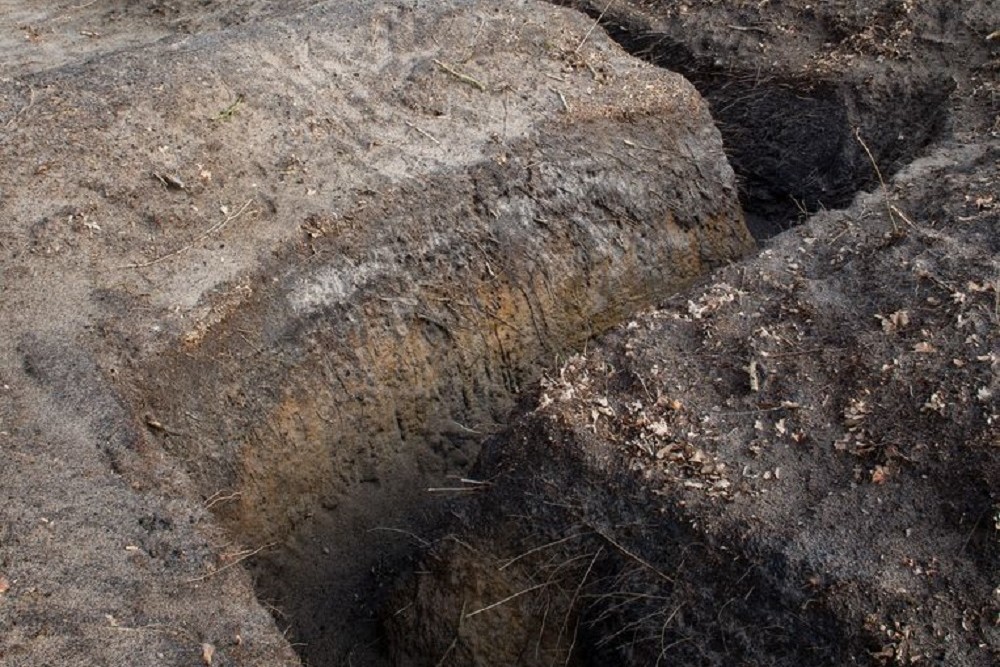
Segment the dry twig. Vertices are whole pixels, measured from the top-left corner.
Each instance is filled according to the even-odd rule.
[[[261,546],[256,549],[244,553],[231,562],[217,569],[200,576],[186,580],[186,583],[195,583],[206,580],[231,568],[262,551],[275,545],[277,542],[271,542]]]
[[[890,199],[889,190],[885,180],[873,154],[861,136],[860,129],[855,128],[855,135],[856,139],[863,148],[869,159],[880,183],[887,209],[888,214],[894,231],[898,231],[898,227],[894,210],[898,210],[892,204]],[[908,219],[903,218],[908,222]]]
[[[472,612],[464,616],[464,620],[472,617],[500,606],[525,594],[544,587],[548,585],[548,582],[543,582],[517,592],[487,606]]]
[[[592,525],[588,524],[591,529],[607,541],[625,555],[644,567],[657,575],[665,581],[672,583],[674,580],[650,563],[632,552],[618,542],[609,535]]]
[[[531,555],[576,538],[589,534],[585,532],[583,533],[576,533],[565,537],[539,546],[531,549],[511,559],[498,568],[498,571],[502,571],[522,559]]]
[[[472,86],[483,92],[488,91],[484,83],[470,76],[463,73],[439,60],[435,59],[432,61],[444,71],[453,76],[459,80]]]
[[[615,0],[609,0],[605,6],[573,52],[575,56],[582,48],[593,32],[603,19],[605,15],[610,8],[614,1]]]
[[[221,221],[212,226],[192,241],[184,246],[176,250],[144,263],[134,263],[125,265],[117,268],[132,269],[145,268],[159,263],[188,251],[198,243],[220,230],[227,224],[242,215],[252,202],[252,197],[236,212],[228,216]]]

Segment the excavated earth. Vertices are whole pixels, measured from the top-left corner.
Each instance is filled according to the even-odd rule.
[[[0,296],[0,664],[27,665],[995,664],[1000,658],[1000,230],[1000,11],[987,2],[571,2],[436,2],[0,2]]]

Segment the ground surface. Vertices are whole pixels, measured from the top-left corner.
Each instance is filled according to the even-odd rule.
[[[1000,647],[1000,421],[1000,172],[1000,10],[987,0],[967,2],[570,2],[591,17],[549,7],[295,2],[0,2],[0,318],[0,662],[13,665],[552,664],[997,664]],[[671,298],[698,273],[737,259],[749,246],[716,133],[690,86],[615,49],[603,28],[628,51],[691,79],[712,107],[751,228],[767,241],[764,251]],[[532,382],[572,349],[585,350],[538,385]],[[499,430],[470,474],[480,441]],[[428,484],[467,490],[427,494]],[[587,343],[619,320],[623,329]]]

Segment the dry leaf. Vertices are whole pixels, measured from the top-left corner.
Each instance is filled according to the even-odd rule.
[[[933,411],[944,416],[947,405],[940,391],[935,391],[924,404],[920,410],[926,412]]]
[[[981,293],[990,291],[994,286],[988,282],[981,284],[974,281],[969,281],[966,286],[969,291],[975,293]]]
[[[0,595],[2,595],[9,590],[11,585],[8,578],[0,574]]]
[[[931,344],[927,342],[922,341],[915,344],[913,348],[914,352],[927,354],[936,352],[936,348]]]
[[[909,324],[909,314],[907,310],[900,310],[885,316],[880,314],[875,316],[881,323],[882,328],[885,333],[893,333],[905,327]]]
[[[663,437],[669,435],[671,431],[670,427],[663,420],[647,425],[646,429],[650,431],[654,436]]]
[[[844,412],[845,425],[850,429],[858,427],[865,419],[870,412],[870,408],[864,400],[855,398],[851,398]]]
[[[668,446],[662,448],[656,452],[655,456],[658,460],[662,460],[673,452],[673,447],[668,445]]]
[[[871,481],[875,484],[883,484],[887,481],[888,477],[888,473],[887,469],[883,466],[878,465],[873,469],[871,477]]]
[[[201,647],[202,649],[202,659],[205,665],[212,666],[215,650],[214,644],[207,643],[203,643]]]

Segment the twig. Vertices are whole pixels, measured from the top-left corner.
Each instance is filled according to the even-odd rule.
[[[783,403],[779,405],[765,408],[760,408],[749,410],[740,411],[718,412],[713,414],[719,416],[731,416],[738,415],[761,414],[785,410],[811,410],[810,408],[794,403]]]
[[[684,605],[682,601],[670,614],[666,619],[661,627],[660,643],[661,647],[661,652],[657,659],[656,667],[658,667],[661,659],[665,656],[666,651],[677,643],[677,642],[667,646],[664,646],[665,633],[668,626]]]
[[[467,602],[463,600],[463,605],[459,615],[458,626],[453,639],[444,653],[434,667],[440,667],[444,664],[447,657],[449,656],[456,646],[459,638],[463,621],[465,617],[465,610]]]
[[[906,215],[903,212],[900,208],[894,205],[890,205],[890,209],[912,228],[917,229],[917,225]]]
[[[428,541],[411,532],[402,529],[378,526],[367,531],[368,532],[382,531],[402,534],[412,538],[420,543],[422,546],[427,547],[432,544]]]
[[[597,560],[604,551],[604,546],[601,546],[595,553],[586,571],[578,584],[568,605],[564,620],[557,637],[556,644],[558,645],[567,627],[570,615],[582,589],[586,582]],[[568,665],[577,638],[578,624],[577,624],[571,644],[567,652],[566,660],[564,665]]]
[[[159,263],[165,260],[176,256],[188,251],[194,246],[209,236],[222,229],[225,225],[239,217],[249,206],[254,199],[251,198],[236,212],[228,216],[211,227],[188,244],[176,250],[144,263],[135,263],[125,265],[117,268],[126,269],[130,269],[145,268]]]
[[[435,59],[432,61],[444,71],[455,77],[461,81],[473,86],[474,87],[483,92],[488,91],[484,83],[470,76],[463,73],[439,60]]]
[[[611,544],[625,555],[644,567],[657,575],[665,581],[670,583],[674,583],[674,580],[650,563],[639,556],[630,551],[607,534],[591,524],[588,524],[591,529]]]
[[[463,431],[467,433],[478,435],[485,435],[486,433],[482,431],[468,427],[461,423],[456,420],[452,419],[452,423],[458,427]]]
[[[491,486],[492,482],[488,481],[471,479],[469,478],[457,478],[461,483],[466,484],[484,486]]]
[[[763,28],[755,26],[743,26],[730,24],[725,27],[733,30],[747,32],[758,32],[764,34],[768,34],[767,30]]]
[[[184,437],[188,437],[188,434],[173,429],[157,420],[148,414],[145,418],[145,423],[150,429],[169,435]]]
[[[434,142],[435,144],[440,145],[441,143],[437,138],[428,132],[417,126],[409,122],[404,120],[404,124],[420,134]]]
[[[780,353],[774,353],[766,351],[760,351],[761,356],[767,359],[773,359],[807,355],[817,353],[833,351],[842,351],[848,348],[840,347],[822,347],[818,348],[814,348]]]
[[[245,553],[235,560],[218,569],[200,576],[186,580],[186,583],[194,583],[206,580],[224,571],[229,569],[260,552],[275,545],[277,542],[272,542]]]
[[[517,592],[503,599],[465,615],[463,620],[467,619],[500,606],[523,595],[548,585],[548,582],[543,582]]]
[[[425,489],[426,492],[436,493],[445,492],[477,492],[483,490],[484,486],[471,486],[469,487],[430,487]]]
[[[575,56],[582,48],[587,40],[602,20],[614,1],[615,0],[609,0],[605,6],[573,52],[572,52]]]
[[[511,559],[498,568],[498,571],[502,571],[520,560],[533,554],[576,538],[588,534],[585,532],[583,533],[576,533],[565,537],[533,548]]]
[[[559,98],[561,102],[566,113],[570,113],[570,107],[563,93],[555,88],[551,88],[552,92],[556,94]]]
[[[441,667],[445,662],[447,658],[454,649],[457,644],[458,638],[457,634],[452,640],[445,652],[442,655],[440,659],[436,664],[435,667]]]
[[[221,489],[205,500],[204,505],[205,509],[210,509],[217,504],[222,502],[226,502],[240,498],[243,494],[238,491],[224,496],[220,494],[224,492]]]
[[[36,92],[32,86],[29,90],[29,102],[21,109],[6,123],[5,128],[8,129],[14,124],[14,122],[26,112],[31,109],[34,104]]]
[[[855,137],[866,153],[880,182],[891,223],[894,231],[898,231],[898,227],[891,202],[887,185],[875,159],[873,154],[861,136],[860,132],[860,128],[855,128]]]

